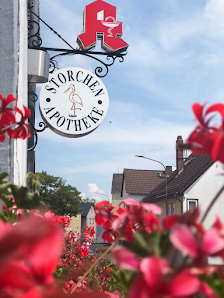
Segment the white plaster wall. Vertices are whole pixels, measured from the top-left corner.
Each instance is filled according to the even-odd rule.
[[[187,209],[187,199],[198,199],[199,205],[201,211],[201,215],[203,215],[209,205],[209,204],[214,197],[223,185],[224,183],[224,169],[223,164],[219,162],[215,162],[199,179],[186,190],[184,194],[183,209],[184,213]],[[213,224],[216,215],[220,215],[219,216],[224,223],[224,193],[223,192],[212,208],[210,212],[205,221],[205,227],[208,228]]]
[[[123,196],[123,200],[129,198],[131,198],[137,201],[138,202],[140,202],[145,196],[146,195],[140,194],[131,194],[126,192],[125,185],[125,181],[124,181],[122,194]]]
[[[27,0],[19,0],[18,15],[18,46],[18,88],[17,86],[18,94],[18,99],[17,106],[21,109],[23,105],[28,106],[28,97],[27,93],[28,88],[27,83],[27,46],[28,42],[27,39],[28,35],[27,22]],[[18,139],[14,141],[14,184],[21,185],[26,175],[27,171],[27,140]]]

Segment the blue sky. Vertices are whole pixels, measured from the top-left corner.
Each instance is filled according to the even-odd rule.
[[[128,52],[123,63],[116,62],[109,70],[108,75],[102,80],[108,90],[110,101],[108,113],[101,125],[90,135],[77,139],[71,139],[59,136],[48,129],[44,132],[39,134],[38,144],[36,148],[36,171],[44,170],[53,175],[62,177],[70,184],[74,186],[87,197],[95,197],[98,201],[105,199],[105,196],[96,194],[96,191],[111,197],[111,186],[113,173],[123,173],[123,168],[142,169],[162,169],[159,164],[144,159],[136,158],[136,154],[159,160],[165,165],[175,166],[175,142],[178,135],[182,135],[185,140],[194,127],[194,118],[190,107],[195,102],[206,103],[224,102],[224,0],[138,0],[109,0],[108,2],[117,7],[117,20],[123,22],[123,38],[129,45]],[[83,13],[85,6],[93,1],[83,0],[40,0],[40,12],[41,18],[57,31],[64,39],[74,47],[78,47],[76,41],[77,35],[83,32]],[[69,56],[57,59],[59,68],[72,67],[83,67],[93,72],[98,65],[91,58],[76,56]],[[44,47],[69,48],[52,32],[41,23],[41,35]],[[37,106],[36,124],[41,120],[39,115]],[[98,42],[96,50],[100,50],[100,42]]]

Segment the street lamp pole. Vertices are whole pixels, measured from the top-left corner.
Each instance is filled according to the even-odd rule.
[[[167,193],[168,195],[167,186],[167,172],[166,168],[163,163],[157,160],[152,159],[144,156],[139,155],[135,155],[135,157],[138,157],[146,159],[159,163],[164,167],[165,173],[165,193],[166,209],[166,215],[168,215],[168,210],[167,195],[168,197]]]
[[[107,197],[108,199],[109,202],[109,196],[105,194],[97,192],[94,193],[98,194],[103,195]]]

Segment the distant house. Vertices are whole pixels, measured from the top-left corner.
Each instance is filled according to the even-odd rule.
[[[69,230],[74,232],[81,233],[81,213],[79,213],[75,216],[73,216],[72,215],[70,224],[69,226]]]
[[[118,207],[118,206],[123,199],[121,196],[122,189],[123,175],[124,174],[113,174],[112,185],[111,191],[112,197],[112,205],[116,207]]]
[[[86,226],[94,226],[95,231],[96,230],[95,215],[94,204],[92,203],[82,203],[80,204],[81,216],[81,230],[82,234],[86,229]],[[95,233],[94,240],[96,239],[96,235]]]
[[[167,192],[168,214],[180,214],[196,207],[199,206],[202,214],[204,213],[213,198],[223,185],[224,181],[224,172],[223,165],[219,162],[213,163],[208,155],[194,155],[192,154],[185,159],[183,159],[183,151],[177,149],[177,170],[173,172],[167,180]],[[161,216],[161,220],[166,214],[166,184],[164,180],[148,194],[143,200],[143,202],[155,203],[162,208],[163,212]],[[211,210],[205,222],[207,228],[211,226],[215,219],[215,215],[218,214],[222,219],[224,216],[224,194],[222,194]],[[178,143],[183,139],[179,139]]]
[[[123,199],[131,198],[139,202],[157,186],[163,181],[165,180],[165,171],[157,170],[142,170],[128,169],[124,169],[123,175],[122,186],[122,190],[121,195]],[[170,166],[166,168],[168,176],[172,173],[172,167]]]

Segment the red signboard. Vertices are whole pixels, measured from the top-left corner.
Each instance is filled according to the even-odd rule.
[[[78,35],[77,41],[82,49],[90,49],[96,46],[97,38],[102,40],[102,47],[105,51],[109,52],[114,51],[124,51],[128,49],[128,44],[121,38],[122,34],[122,22],[116,21],[116,7],[109,4],[101,0],[97,0],[90,4],[85,7],[84,16],[84,33]]]

